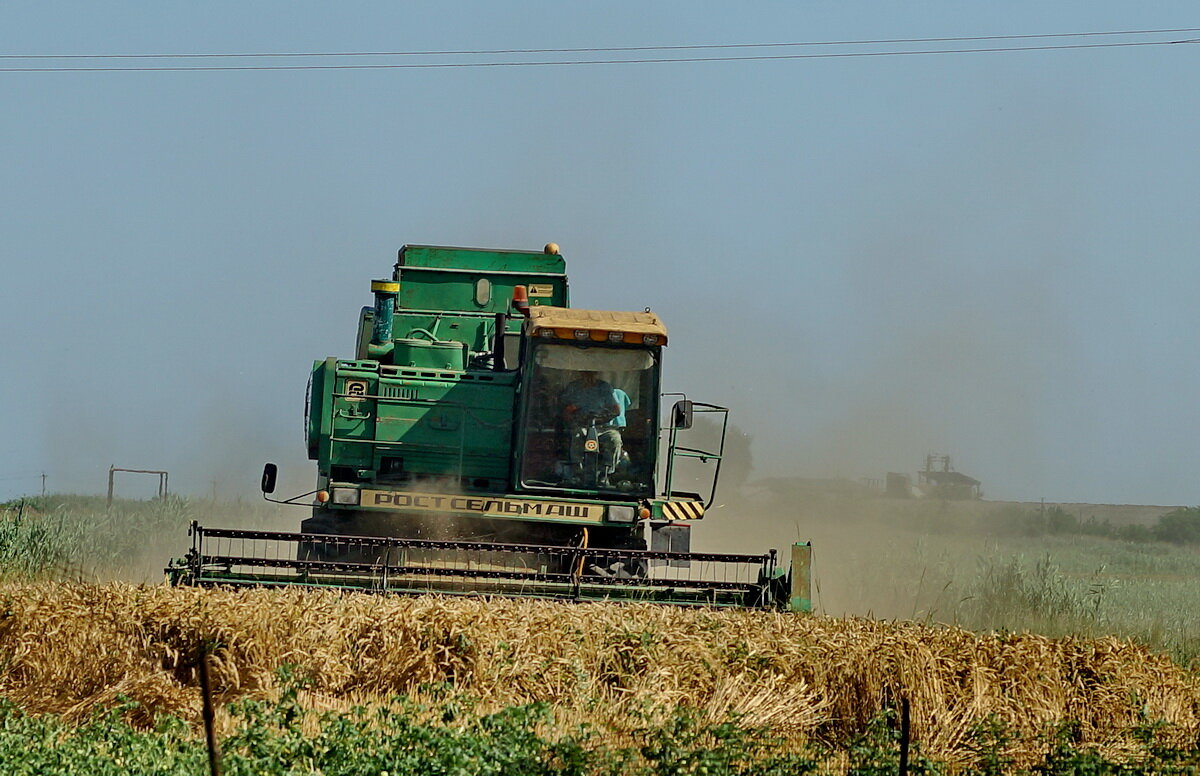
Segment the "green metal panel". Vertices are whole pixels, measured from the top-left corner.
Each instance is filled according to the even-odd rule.
[[[565,261],[562,255],[533,251],[499,250],[455,247],[407,245],[402,250],[404,268],[422,267],[503,271],[512,271],[536,273],[565,273]]]
[[[520,273],[499,275],[477,270],[432,271],[416,268],[402,267],[399,310],[423,310],[456,311],[480,314],[491,314],[509,311],[514,287],[518,285],[534,286],[530,299],[530,305],[566,306],[567,300],[565,276]],[[479,303],[477,293],[477,285],[481,279],[489,284],[486,303]],[[398,331],[397,336],[404,334]]]
[[[373,372],[344,369],[340,363],[336,365],[336,379],[331,405],[331,463],[356,468],[371,468],[372,452],[370,445],[365,443],[376,438],[376,409],[374,400],[359,397],[373,396],[377,390],[377,375]]]
[[[811,543],[798,543],[792,545],[791,553],[790,588],[788,607],[791,611],[802,612],[812,612],[811,583]]]
[[[337,359],[332,356],[322,361],[316,361],[310,376],[308,418],[309,459],[327,462],[330,452],[330,436],[332,429],[331,406]]]
[[[382,396],[378,403],[377,441],[381,444],[381,453],[393,443],[402,447],[406,470],[417,473],[503,480],[507,479],[511,445],[511,422],[515,394],[512,375],[488,375],[489,382],[484,382],[467,375],[459,377],[411,377],[385,381],[381,388],[382,394],[393,393],[392,397]]]
[[[463,343],[454,341],[444,342],[434,342],[426,340],[408,339],[395,340],[391,355],[391,362],[396,365],[425,369],[462,371],[466,364]]]
[[[514,410],[516,374],[486,371],[464,372],[383,366],[368,360],[336,363],[336,389],[332,396],[331,445],[329,455],[321,459],[319,468],[327,473],[335,466],[378,473],[385,470],[383,458],[403,459],[403,471],[412,476],[445,476],[492,480],[498,490],[508,478],[511,455],[511,427]]]
[[[396,274],[400,287],[395,335],[398,339],[418,335],[413,330],[424,329],[442,339],[466,342],[472,351],[481,352],[489,348],[495,313],[509,312],[515,285],[527,286],[530,305],[569,306],[569,295],[563,256],[546,253],[423,246],[405,246]],[[520,318],[508,322],[507,330],[516,333],[520,327]]]

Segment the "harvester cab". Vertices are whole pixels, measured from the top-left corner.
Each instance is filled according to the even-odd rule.
[[[408,246],[401,249],[391,277],[372,281],[373,304],[360,312],[355,359],[328,358],[314,363],[307,397],[306,430],[309,457],[317,463],[317,490],[280,503],[299,503],[312,495],[312,512],[296,535],[193,527],[193,553],[168,569],[174,581],[198,584],[322,584],[418,592],[473,592],[580,598],[633,598],[674,602],[808,608],[807,544],[794,547],[791,572],[782,569],[774,550],[761,556],[690,552],[688,532],[712,504],[724,445],[727,409],[661,391],[661,367],[669,332],[655,313],[598,311],[571,308],[564,260],[552,242],[542,252]],[[686,458],[708,465],[704,494],[674,490],[677,462]],[[719,434],[709,449],[684,443],[696,413],[712,414]],[[277,470],[269,463],[263,475],[264,496],[274,491]],[[230,554],[231,542],[257,546],[252,556]]]

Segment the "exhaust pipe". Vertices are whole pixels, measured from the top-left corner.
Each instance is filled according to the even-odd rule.
[[[505,368],[505,342],[504,337],[506,332],[507,320],[507,315],[501,312],[495,314],[495,325],[493,345],[493,371],[503,371]]]
[[[372,335],[371,344],[376,345],[390,344],[393,339],[393,321],[396,303],[400,287],[398,282],[386,280],[372,280],[372,289],[375,299],[374,326]]]

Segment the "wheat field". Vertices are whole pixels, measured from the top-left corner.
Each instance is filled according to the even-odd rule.
[[[1081,741],[1117,753],[1131,744],[1131,729],[1150,720],[1167,722],[1172,736],[1194,741],[1200,729],[1200,686],[1167,657],[1121,639],[1053,639],[1031,634],[975,634],[961,629],[911,623],[627,604],[569,604],[544,601],[438,597],[400,598],[317,591],[210,591],[152,586],[41,583],[0,585],[0,693],[31,713],[49,712],[78,720],[125,697],[138,702],[143,724],[158,712],[199,719],[196,656],[201,641],[212,643],[213,682],[221,703],[246,695],[271,697],[278,667],[294,664],[309,682],[305,702],[316,708],[336,709],[426,693],[461,693],[492,709],[538,701],[550,702],[562,723],[590,722],[618,738],[646,720],[684,705],[715,722],[736,713],[745,724],[768,728],[799,747],[810,741],[842,746],[880,712],[906,697],[911,702],[913,737],[927,753],[952,761],[963,756],[972,727],[989,720],[1000,722],[1013,734],[1012,751],[1031,750],[1050,724],[1076,720]]]

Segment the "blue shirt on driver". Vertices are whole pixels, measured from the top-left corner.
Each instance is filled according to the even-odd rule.
[[[613,397],[619,409],[618,414],[610,421],[608,425],[618,428],[624,428],[626,425],[626,410],[631,406],[632,402],[627,393],[621,389],[615,388],[613,391]]]

